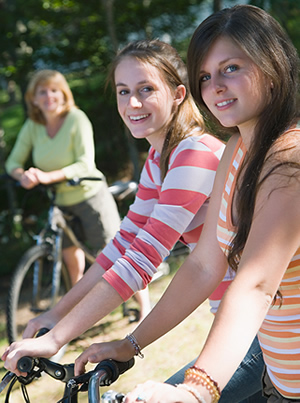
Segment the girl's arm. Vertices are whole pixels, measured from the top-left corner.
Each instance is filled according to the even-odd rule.
[[[106,281],[102,279],[95,284],[95,285],[86,295],[80,294],[83,298],[79,300],[76,306],[62,318],[52,330],[45,335],[37,339],[24,340],[18,343],[14,343],[8,348],[3,356],[6,368],[15,371],[18,358],[26,355],[35,356],[33,355],[49,356],[53,355],[62,346],[88,329],[97,321],[104,317],[123,302],[118,292]],[[79,298],[78,289],[86,277],[86,274],[76,287],[74,287],[69,307],[71,307]],[[189,314],[200,300],[197,295],[197,302],[193,301],[188,308],[188,312],[175,312],[174,319],[176,323],[178,315],[184,316]],[[67,309],[66,296],[59,305],[61,312]],[[187,278],[186,289],[192,285],[188,277]],[[216,282],[221,280],[223,269],[222,272]],[[204,299],[209,295],[205,292]],[[211,250],[208,244],[207,251]],[[182,285],[180,283],[180,294]],[[170,323],[169,327],[173,326]],[[146,344],[147,340],[143,343]]]
[[[70,291],[67,295],[69,307],[82,296],[82,298],[72,310],[68,313],[45,335],[35,339],[24,339],[20,342],[12,343],[5,351],[1,359],[5,361],[5,366],[8,370],[13,371],[17,374],[21,374],[16,369],[18,359],[25,355],[34,356],[50,357],[57,353],[61,347],[83,333],[99,320],[111,312],[120,305],[123,301],[117,292],[104,280],[99,280],[91,290],[87,290],[87,294],[81,293],[75,292]],[[60,302],[60,307],[63,311],[67,310],[66,305]]]
[[[258,194],[254,216],[248,239],[245,246],[237,275],[222,301],[207,341],[196,363],[198,367],[203,368],[218,382],[221,389],[225,386],[244,356],[266,315],[288,266],[290,262],[300,245],[300,205],[298,201],[300,193],[299,171],[292,172],[286,168],[285,172],[275,173],[265,181]],[[202,389],[201,394],[208,396],[207,391]],[[296,176],[292,177],[293,172]]]
[[[227,269],[227,261],[219,246],[216,235],[216,229],[223,186],[227,170],[237,140],[235,136],[229,142],[218,168],[213,190],[202,234],[195,249],[180,268],[172,280],[164,295],[150,313],[133,333],[142,349],[172,329],[198,307],[208,297],[221,281]],[[116,342],[95,344],[88,348],[76,361],[76,374],[84,371],[85,364],[89,361],[94,362],[110,357],[122,361],[128,360],[136,353],[128,339]]]
[[[47,172],[41,170],[37,168],[36,168],[31,167],[28,171],[25,171],[25,175],[26,174],[34,175],[37,181],[37,184],[42,184],[46,185],[63,181],[67,178],[66,177],[63,170],[58,170]]]
[[[163,259],[167,257],[171,249],[179,239],[194,246],[199,238],[205,218],[219,160],[217,154],[222,152],[223,146],[220,142],[208,136],[213,145],[204,143],[206,139],[192,138],[185,139],[174,151],[170,158],[168,173],[161,184],[160,177],[160,172],[156,159],[156,155],[152,155],[153,161],[147,160],[142,176],[142,182],[137,195],[137,201],[131,208],[126,218],[122,224],[120,235],[131,236],[131,228],[138,231],[130,240],[130,246],[125,252],[104,275],[105,279],[117,290],[124,300],[128,299],[137,291],[147,286]],[[126,232],[125,224],[129,228]],[[156,201],[153,206],[154,196]],[[151,205],[151,211],[147,207]]]
[[[38,330],[44,327],[51,329],[69,312],[73,309],[78,302],[82,300],[95,285],[95,284],[101,280],[104,271],[96,262],[91,265],[89,269],[76,285],[75,284],[59,301],[52,309],[37,317],[30,320],[24,332],[23,337],[26,338],[34,337],[34,336]]]
[[[12,176],[16,180],[20,182],[21,186],[27,189],[30,189],[37,185],[38,183],[37,179],[34,174],[24,170],[24,166],[32,150],[33,146],[31,134],[34,123],[28,119],[24,124],[21,129],[18,135],[14,146],[5,163],[5,168],[8,174]]]
[[[299,168],[295,170],[288,168],[278,176],[277,172],[268,178],[259,190],[252,224],[239,266],[238,273],[226,293],[217,312],[214,322],[204,347],[195,364],[198,368],[202,368],[216,381],[222,391],[245,355],[254,337],[258,331],[268,311],[288,266],[292,258],[299,248],[300,242],[300,205],[298,201],[300,193]],[[178,389],[167,390],[166,385],[155,383],[141,385],[128,395],[126,402],[134,402],[138,394],[147,394],[148,399],[168,396],[167,401],[187,401],[185,397],[180,400],[184,389]],[[186,384],[199,392],[208,403],[212,400],[209,391],[199,383],[186,380]],[[187,393],[186,397],[192,397],[192,393]]]

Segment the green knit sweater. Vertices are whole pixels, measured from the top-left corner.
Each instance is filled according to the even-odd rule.
[[[46,172],[62,169],[67,179],[76,177],[91,176],[103,177],[103,174],[96,168],[95,161],[95,155],[92,125],[84,112],[74,107],[67,115],[62,126],[54,137],[50,138],[47,134],[45,126],[34,122],[30,119],[26,120],[18,136],[12,151],[7,160],[5,166],[7,172],[11,173],[15,168],[24,167],[31,153],[34,166]],[[56,203],[63,206],[72,205],[79,203],[91,197],[96,194],[102,185],[102,181],[84,181],[80,186],[68,186],[65,182],[57,184],[57,190]]]

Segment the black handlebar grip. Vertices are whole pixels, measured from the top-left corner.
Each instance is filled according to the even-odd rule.
[[[39,337],[42,336],[48,332],[49,332],[49,329],[44,327],[45,328],[41,328],[37,333],[35,337]]]
[[[19,371],[28,373],[33,369],[34,365],[34,360],[32,357],[24,356],[18,360],[17,367]]]
[[[132,358],[128,361],[124,362],[114,361],[117,365],[119,370],[119,373],[122,374],[131,368],[132,368],[135,362],[134,358]]]
[[[95,370],[105,370],[111,382],[115,382],[118,378],[120,374],[122,374],[132,367],[134,364],[134,358],[131,358],[129,361],[123,362],[116,361],[111,359],[107,359],[102,361],[96,366]]]
[[[34,358],[26,356],[24,356],[18,360],[17,367],[19,371],[28,373],[33,369],[34,365]],[[47,328],[42,328],[37,332],[36,337],[39,337],[47,333],[50,330]]]

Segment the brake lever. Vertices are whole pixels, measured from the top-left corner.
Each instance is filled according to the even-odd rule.
[[[21,384],[26,385],[30,384],[35,378],[39,378],[41,377],[41,373],[45,370],[45,365],[42,360],[40,360],[36,358],[27,357],[23,357],[19,360],[18,365],[18,369],[22,372],[27,372],[27,376],[20,376],[19,375],[18,380]]]
[[[16,378],[16,375],[13,373],[9,371],[3,376],[3,377],[0,384],[0,394],[5,388],[12,380]]]

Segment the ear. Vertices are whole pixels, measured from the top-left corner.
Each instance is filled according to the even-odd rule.
[[[186,88],[185,86],[181,84],[176,88],[174,96],[174,101],[178,107],[183,101],[186,95]]]

